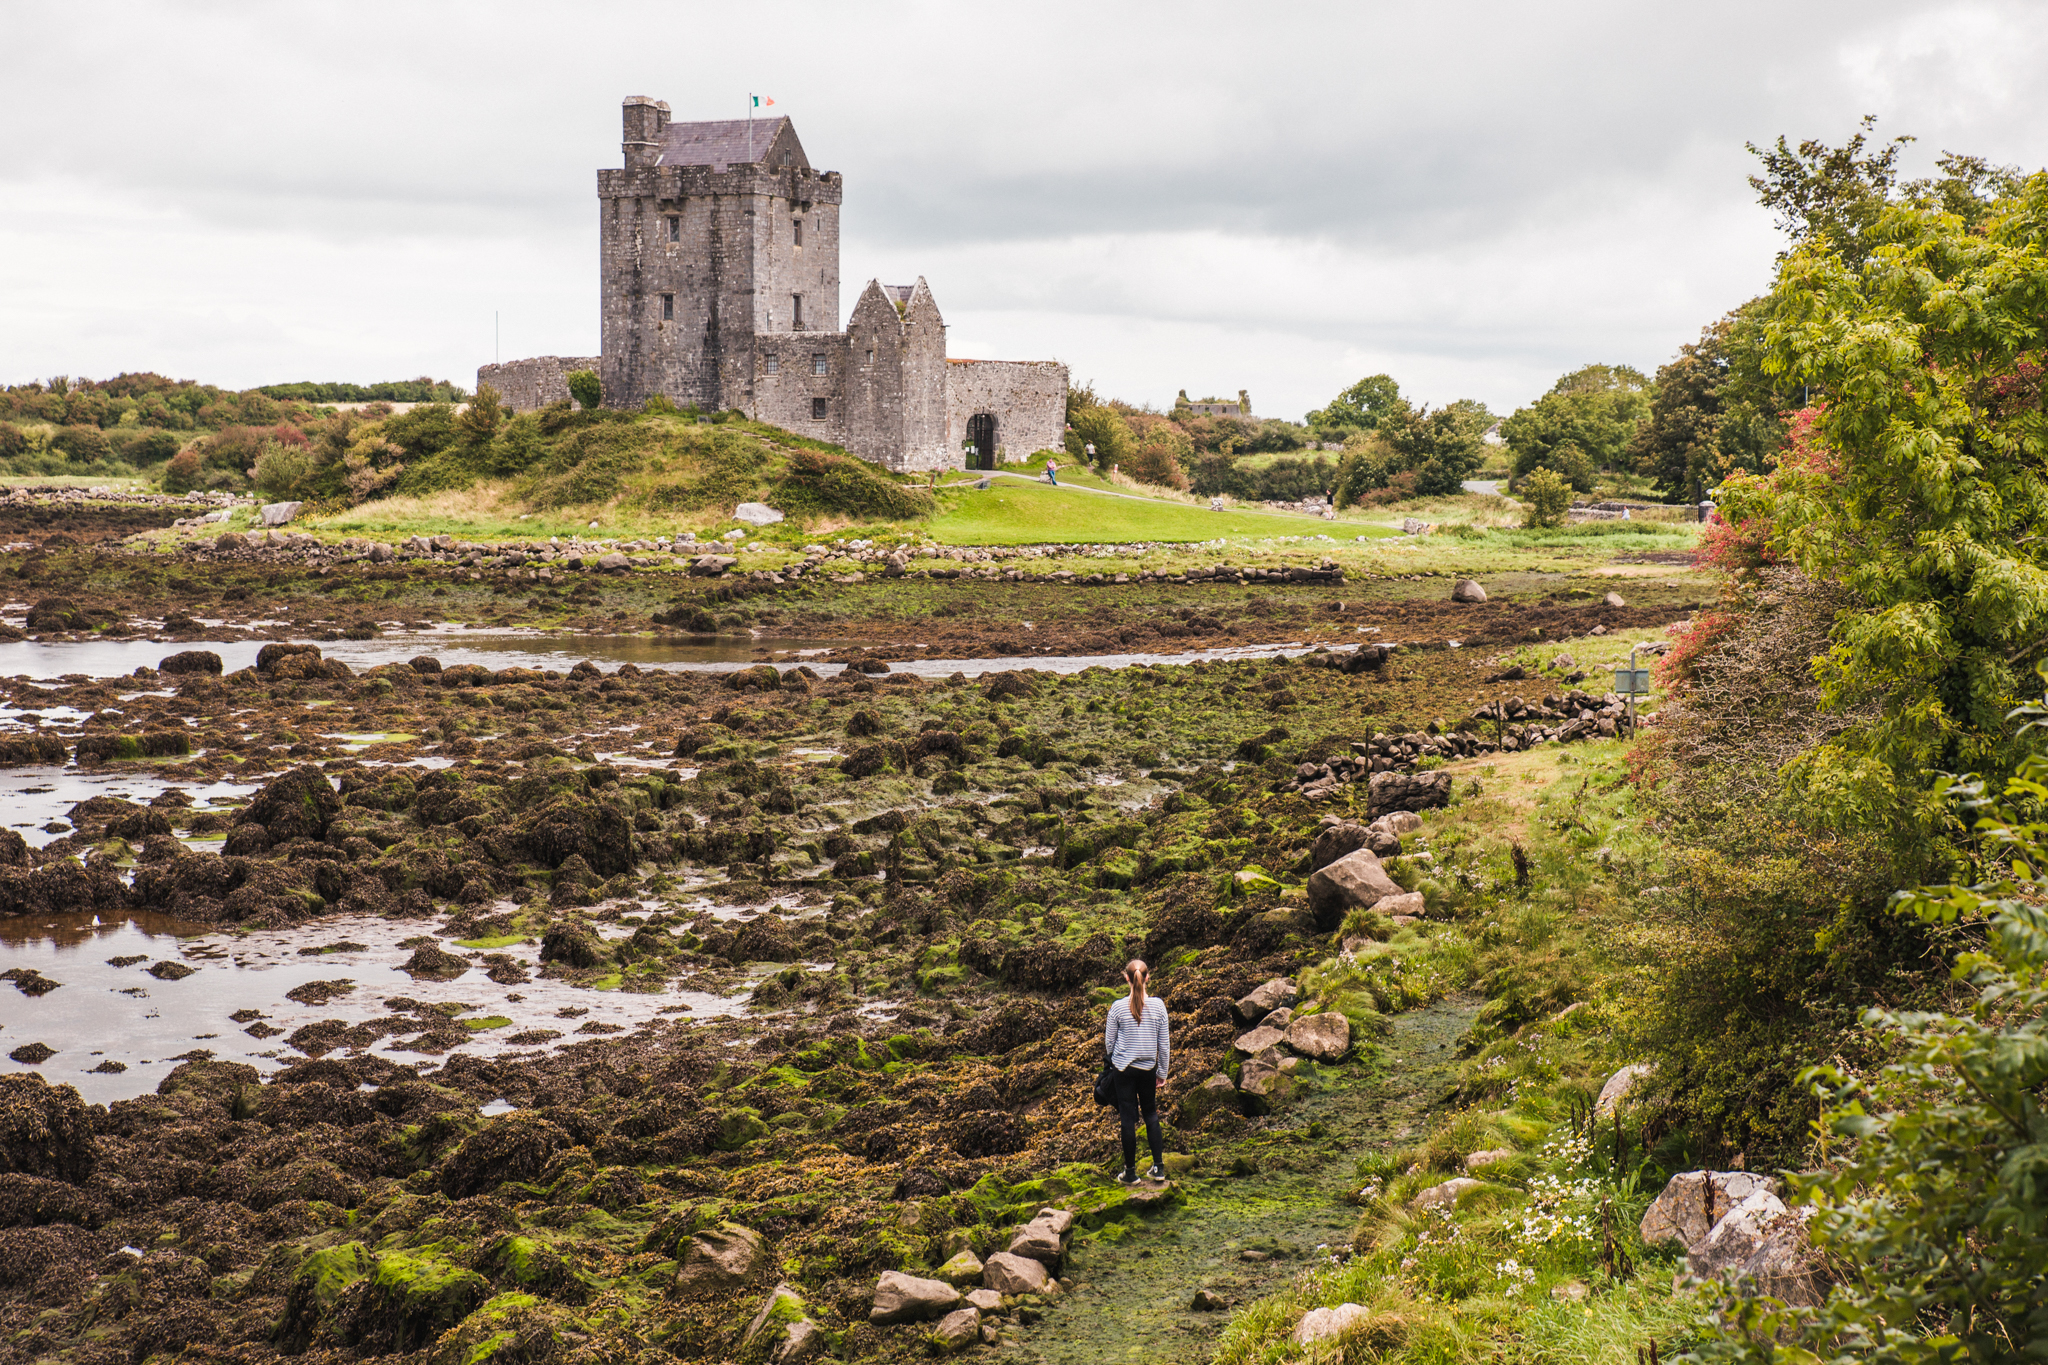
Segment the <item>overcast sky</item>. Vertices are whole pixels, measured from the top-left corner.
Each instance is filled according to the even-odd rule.
[[[1906,160],[1916,174],[1947,148],[2034,168],[2048,162],[2048,10],[2037,0],[2008,3],[1462,3],[1122,4],[758,3],[208,3],[9,0],[0,106],[0,381],[148,369],[237,387],[301,379],[369,381],[429,374],[471,384],[480,361],[598,350],[595,169],[621,164],[619,99],[633,93],[668,100],[677,119],[741,117],[751,91],[792,117],[814,165],[844,173],[842,309],[866,279],[928,279],[948,321],[953,356],[1063,360],[1101,392],[1141,403],[1249,389],[1258,413],[1297,418],[1361,375],[1386,370],[1422,402],[1475,396],[1504,413],[1540,394],[1561,371],[1595,360],[1655,368],[1704,324],[1765,287],[1779,239],[1748,187],[1746,141],[1848,137],[1862,113],[1921,139]]]

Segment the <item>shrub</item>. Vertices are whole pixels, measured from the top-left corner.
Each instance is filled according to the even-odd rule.
[[[1527,527],[1549,527],[1561,525],[1571,500],[1572,486],[1559,474],[1548,468],[1538,468],[1525,479],[1520,490],[1529,501],[1524,523]]]
[[[163,475],[163,489],[170,493],[186,493],[202,488],[206,470],[200,451],[195,448],[181,451],[171,459]]]
[[[29,446],[28,438],[20,428],[10,423],[0,422],[0,459],[9,458],[25,453]]]
[[[900,485],[874,466],[854,457],[800,449],[792,454],[788,471],[776,491],[775,505],[785,512],[800,515],[840,514],[867,519],[908,519],[930,516],[936,505],[929,492]]]
[[[1105,467],[1130,461],[1134,441],[1130,428],[1116,411],[1106,406],[1090,405],[1073,410],[1065,440],[1066,451],[1077,460],[1088,461],[1087,447],[1091,445],[1095,448],[1094,462]]]
[[[52,447],[77,463],[88,464],[104,461],[111,455],[111,446],[105,434],[95,427],[71,424],[60,429],[51,441]]]
[[[573,399],[586,411],[594,411],[601,406],[602,395],[601,380],[597,372],[585,369],[569,372],[566,376],[566,385]]]
[[[152,464],[169,459],[178,454],[183,442],[173,431],[154,430],[143,433],[126,445],[121,452],[122,458],[129,463],[136,465]]]
[[[259,492],[275,501],[288,500],[316,470],[316,462],[312,452],[302,446],[273,443],[266,445],[256,461],[252,477]]]
[[[197,447],[207,468],[241,476],[252,469],[263,450],[267,433],[259,429],[241,425],[228,426],[200,442]]]
[[[467,442],[479,445],[487,443],[496,434],[504,413],[500,392],[488,384],[481,384],[468,404],[454,419],[460,437]]]

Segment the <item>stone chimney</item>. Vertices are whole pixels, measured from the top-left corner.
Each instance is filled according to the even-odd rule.
[[[662,130],[669,120],[669,105],[646,96],[629,96],[623,102],[623,148],[626,171],[652,169],[661,153]]]

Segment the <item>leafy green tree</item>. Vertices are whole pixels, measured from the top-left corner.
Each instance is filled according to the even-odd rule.
[[[1900,895],[1895,906],[1923,922],[1967,931],[1983,945],[1958,957],[1953,976],[1974,988],[1976,998],[1963,1013],[1869,1010],[1863,1023],[1894,1038],[1901,1057],[1867,1080],[1826,1065],[1806,1073],[1827,1106],[1815,1129],[1833,1139],[1822,1174],[1794,1178],[1799,1199],[1815,1210],[1809,1234],[1836,1281],[1818,1308],[1792,1308],[1751,1295],[1716,1313],[1709,1336],[1689,1359],[1705,1362],[1892,1362],[1909,1365],[2039,1360],[2048,1357],[2048,1030],[2048,826],[2048,761],[2037,744],[1995,801],[1977,779],[1954,787],[1965,809],[1981,812],[1974,826],[1986,875],[1973,885],[1936,887]],[[2016,710],[2022,739],[2048,733],[2048,703]]]
[[[586,411],[595,411],[601,406],[602,396],[601,378],[596,371],[586,369],[570,372],[565,377],[565,382],[572,398]]]
[[[1519,489],[1529,504],[1524,524],[1529,527],[1554,527],[1562,524],[1571,499],[1571,485],[1552,469],[1543,468],[1533,471]]]
[[[1363,378],[1341,392],[1326,407],[1310,412],[1304,421],[1319,440],[1344,440],[1351,431],[1372,431],[1390,417],[1410,412],[1413,406],[1401,395],[1398,383],[1389,375],[1377,374]]]
[[[1130,458],[1133,447],[1133,437],[1129,426],[1113,407],[1098,404],[1079,408],[1071,414],[1065,438],[1065,449],[1077,461],[1088,461],[1087,446],[1094,445],[1094,463],[1104,468],[1121,463]]]
[[[1507,418],[1501,432],[1511,452],[1513,472],[1518,479],[1540,468],[1550,468],[1568,480],[1578,491],[1591,492],[1597,471],[1618,466],[1639,425],[1648,417],[1651,403],[1651,382],[1632,367],[1592,364],[1563,375],[1543,397]]]
[[[1763,310],[1753,302],[1704,328],[1699,341],[1682,346],[1678,357],[1658,370],[1649,413],[1628,445],[1627,458],[1638,472],[1651,476],[1668,500],[1696,501],[1733,472],[1763,473],[1785,434],[1779,410],[1788,405],[1765,382],[1759,365]],[[1794,407],[1799,394],[1789,396]]]
[[[1416,471],[1415,492],[1420,496],[1448,496],[1463,492],[1463,483],[1482,462],[1485,454],[1481,438],[1484,428],[1476,428],[1465,414],[1444,407],[1433,412],[1391,414],[1381,428],[1404,468]]]
[[[1768,478],[1734,477],[1722,486],[1725,519],[1768,527],[1771,549],[1817,581],[1839,581],[1859,604],[1841,615],[1820,671],[1825,701],[1835,710],[1873,704],[1880,715],[1810,754],[1793,771],[1815,797],[1854,819],[1902,820],[1925,833],[1942,819],[1927,803],[1928,771],[2010,772],[2014,753],[2009,716],[2020,682],[2048,653],[2048,390],[2040,344],[2048,323],[2048,174],[2039,172],[1996,201],[1978,225],[1937,207],[1893,205],[1868,230],[1874,249],[1857,267],[1821,241],[1798,246],[1781,266],[1766,328],[1768,369],[1782,381],[1826,394]]]

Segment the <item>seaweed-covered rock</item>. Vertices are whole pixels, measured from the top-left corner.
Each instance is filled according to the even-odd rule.
[[[596,938],[580,925],[564,924],[550,929],[543,935],[538,955],[542,963],[558,962],[573,968],[588,969],[596,967],[605,960],[604,949]]]
[[[1049,1036],[1055,1027],[1052,1013],[1043,1003],[1033,1000],[1009,1000],[984,1013],[962,1028],[954,1037],[961,1051],[971,1054],[1000,1054]]]
[[[419,1350],[462,1321],[490,1297],[490,1285],[480,1274],[449,1260],[423,1252],[393,1250],[378,1255],[372,1272],[345,1290],[335,1306],[335,1334],[339,1339],[362,1346],[367,1353],[386,1354]]]
[[[558,868],[570,855],[580,855],[598,876],[609,877],[629,870],[632,865],[632,824],[628,815],[609,802],[565,794],[526,819],[520,838],[535,860],[550,869]]]
[[[67,749],[63,739],[53,734],[36,733],[0,737],[0,768],[61,765],[66,761]]]
[[[221,656],[213,651],[199,650],[189,650],[170,655],[159,661],[158,672],[175,675],[198,674],[221,675],[224,665]]]
[[[81,630],[90,628],[90,620],[78,606],[65,598],[45,598],[33,605],[27,615],[26,624],[29,630]]]
[[[242,814],[243,821],[264,826],[273,842],[282,842],[295,838],[324,839],[329,824],[341,807],[341,798],[327,778],[317,767],[306,765],[283,774],[263,787]]]
[[[443,1193],[454,1199],[490,1191],[507,1180],[534,1180],[554,1156],[574,1145],[567,1131],[533,1112],[522,1110],[497,1118],[466,1139],[443,1163],[440,1182]]]
[[[16,1173],[81,1184],[91,1177],[95,1162],[95,1145],[89,1112],[75,1088],[49,1086],[40,1076],[32,1074],[0,1075],[0,1173]]]
[[[110,1207],[101,1195],[64,1181],[20,1173],[0,1174],[0,1227],[28,1227],[52,1224],[66,1224],[96,1229],[110,1217]]]
[[[308,656],[315,661],[321,659],[321,651],[317,645],[280,642],[271,642],[264,645],[259,649],[255,664],[256,671],[260,673],[273,673],[280,661],[289,658]]]

